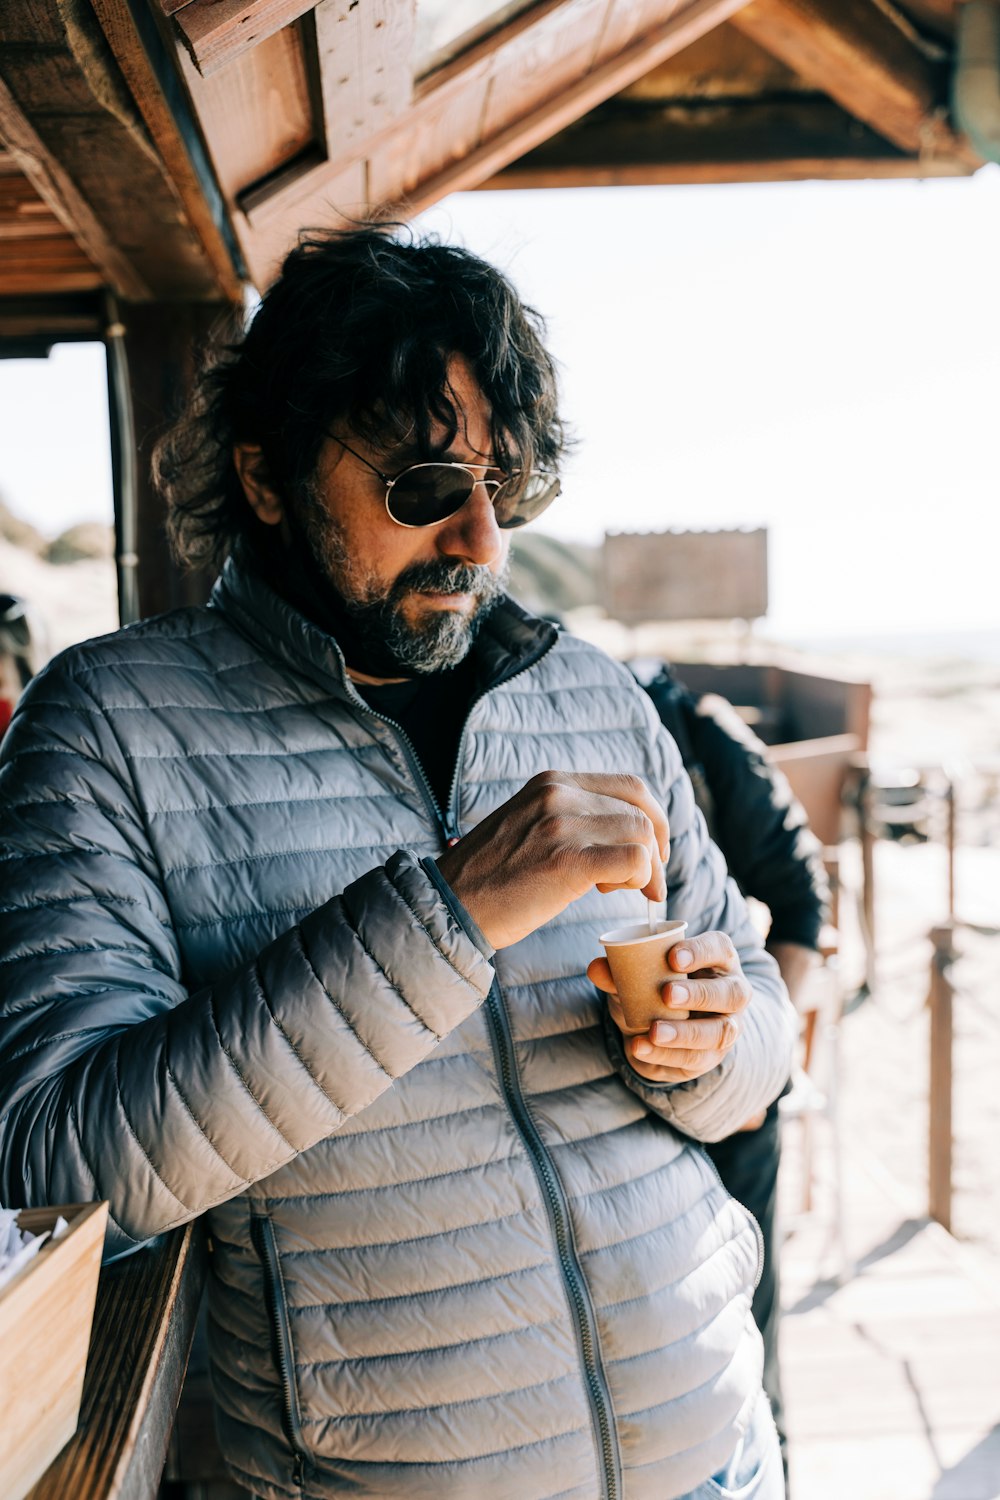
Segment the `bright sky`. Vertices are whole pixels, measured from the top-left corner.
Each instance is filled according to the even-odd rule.
[[[1000,400],[1000,168],[990,167],[970,179],[910,183],[838,183],[464,194],[448,200],[422,222],[500,264],[548,321],[551,346],[562,364],[564,407],[580,441],[565,475],[564,495],[545,519],[544,530],[565,538],[598,542],[606,529],[765,525],[770,529],[771,630],[797,635],[991,628],[999,625],[1000,507],[997,503],[997,407]],[[0,493],[11,507],[53,534],[75,520],[111,514],[102,351],[63,345],[48,362],[0,362]]]

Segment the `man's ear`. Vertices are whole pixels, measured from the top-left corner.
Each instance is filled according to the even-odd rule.
[[[280,496],[271,481],[262,449],[259,445],[240,443],[233,447],[233,462],[250,506],[260,521],[268,525],[278,525],[284,518],[284,509]]]

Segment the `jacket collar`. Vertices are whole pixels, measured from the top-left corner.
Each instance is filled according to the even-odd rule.
[[[227,560],[213,590],[208,604],[226,614],[241,633],[248,637],[264,655],[280,658],[292,670],[356,702],[363,702],[348,677],[344,657],[335,639],[287,602],[255,571],[247,558],[238,551]],[[505,595],[481,627],[473,649],[477,663],[480,691],[486,691],[531,666],[548,651],[559,635],[556,627],[527,613],[511,598]]]

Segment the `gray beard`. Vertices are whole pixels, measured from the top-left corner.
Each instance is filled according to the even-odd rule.
[[[301,520],[311,560],[321,575],[326,590],[335,593],[335,612],[340,614],[363,651],[363,661],[348,661],[374,675],[426,675],[457,666],[467,655],[484,620],[504,596],[509,577],[509,558],[498,575],[485,568],[443,560],[417,564],[405,569],[387,589],[371,570],[362,570],[346,548],[340,528],[321,504],[313,500],[304,505]],[[401,601],[413,591],[444,593],[459,592],[472,595],[476,602],[470,614],[449,610],[435,611],[417,627],[410,624],[402,613]]]

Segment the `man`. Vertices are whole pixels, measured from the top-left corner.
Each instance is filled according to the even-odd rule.
[[[830,893],[819,842],[809,829],[806,814],[780,770],[769,762],[766,748],[725,699],[710,693],[697,700],[665,662],[645,686],[663,723],[676,742],[709,831],[743,892],[763,902],[771,912],[767,947],[776,960],[792,1002],[799,1006],[817,955],[822,927],[829,915]],[[777,1099],[763,1113],[746,1122],[738,1132],[706,1147],[728,1191],[748,1208],[761,1227],[764,1245],[764,1268],[754,1293],[752,1309],[765,1346],[763,1381],[777,1427],[788,1494],[787,1440],[779,1356],[780,1246],[775,1227],[781,1146]]]
[[[1,1191],[5,1202],[109,1198],[113,1254],[207,1212],[214,1246],[210,1296],[213,1380],[221,1439],[234,1477],[257,1496],[660,1500],[731,1492],[766,1500],[780,1494],[780,1469],[749,1306],[760,1232],[726,1193],[696,1140],[721,1138],[776,1096],[788,1072],[794,1025],[782,984],[698,819],[676,749],[624,668],[524,614],[502,596],[508,533],[553,499],[562,440],[552,367],[533,316],[497,272],[466,252],[373,229],[303,240],[248,329],[210,370],[159,461],[180,552],[227,560],[209,606],[151,620],[63,655],[30,689],[10,730],[0,788],[8,885],[0,944],[4,988]],[[663,895],[692,925],[664,997],[696,1015],[625,1042],[597,988],[611,989],[597,935]]]

